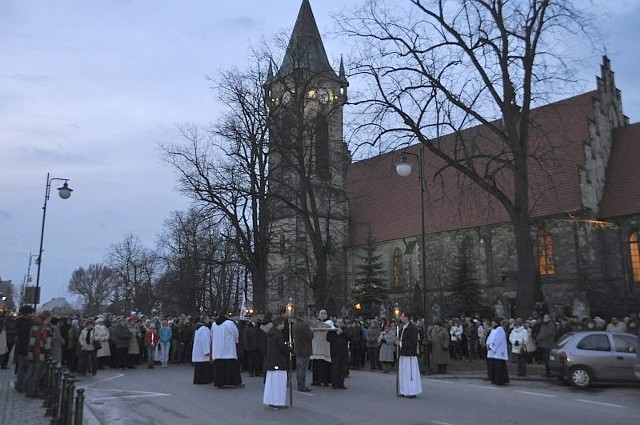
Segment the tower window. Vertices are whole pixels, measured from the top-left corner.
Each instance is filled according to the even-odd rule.
[[[324,180],[328,180],[330,176],[329,169],[329,130],[327,121],[324,116],[320,115],[316,119],[315,134],[315,138],[316,144],[315,148],[316,162],[316,171],[319,177]]]
[[[632,271],[633,281],[640,283],[640,249],[639,232],[635,230],[629,237],[629,244],[631,265]]]
[[[554,246],[551,234],[545,230],[540,230],[538,233],[538,258],[539,274],[542,276],[553,276],[556,274],[553,253]]]

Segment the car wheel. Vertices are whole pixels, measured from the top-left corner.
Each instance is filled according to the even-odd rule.
[[[591,381],[591,375],[590,371],[586,368],[582,367],[575,367],[570,370],[568,378],[571,384],[576,388],[581,389],[585,389],[590,385]]]

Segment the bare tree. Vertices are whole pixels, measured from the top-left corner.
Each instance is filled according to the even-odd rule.
[[[535,258],[530,234],[532,187],[530,183],[530,167],[543,167],[543,160],[531,138],[536,126],[532,108],[549,99],[549,94],[564,90],[571,83],[566,51],[560,50],[565,40],[576,40],[575,34],[584,34],[590,23],[571,1],[563,0],[408,0],[404,2],[372,1],[352,18],[344,17],[343,31],[358,39],[360,55],[354,59],[354,72],[366,80],[370,89],[359,103],[364,121],[360,129],[375,129],[374,144],[394,139],[394,144],[418,142],[443,162],[437,174],[442,176],[446,170],[454,170],[468,188],[470,183],[498,202],[509,216],[515,234],[518,269],[517,298],[519,314],[527,315],[533,310],[536,285]],[[483,125],[474,131],[461,131],[475,125]]]
[[[147,248],[143,247],[140,238],[129,233],[122,242],[112,245],[108,256],[108,262],[115,275],[115,285],[114,292],[120,296],[117,301],[121,303],[122,311],[127,315],[132,308],[149,312],[156,302],[153,287],[159,268],[158,258],[155,252]]]
[[[229,224],[229,234],[225,235],[229,241],[235,245],[243,265],[250,271],[253,293],[253,301],[257,308],[264,309],[266,297],[266,272],[269,241],[267,196],[268,112],[264,104],[262,86],[266,77],[265,70],[260,67],[260,61],[256,60],[256,65],[245,71],[233,70],[221,73],[210,81],[220,101],[226,108],[226,114],[207,132],[203,133],[193,126],[181,127],[183,142],[162,147],[165,161],[172,165],[178,174],[180,190],[196,201],[197,205],[218,221]]]
[[[68,287],[69,292],[79,295],[84,298],[85,308],[85,313],[91,315],[99,313],[102,306],[112,293],[115,282],[113,270],[102,264],[90,264],[87,269],[80,267],[73,271]]]
[[[171,216],[165,223],[166,230],[159,238],[159,245],[165,253],[162,257],[166,262],[166,269],[156,285],[156,296],[162,303],[164,312],[208,312],[235,311],[239,292],[247,290],[246,285],[239,289],[238,276],[244,275],[244,267],[237,253],[237,244],[224,235],[234,233],[199,210],[193,208],[185,212],[179,211],[173,212]]]

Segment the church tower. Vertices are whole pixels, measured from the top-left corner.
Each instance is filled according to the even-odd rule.
[[[342,60],[337,74],[330,65],[308,0],[303,0],[290,40],[280,67],[276,71],[271,65],[263,93],[270,110],[269,194],[271,241],[267,277],[267,306],[272,311],[282,306],[291,298],[298,309],[315,310],[326,308],[332,313],[338,313],[346,300],[346,246],[348,235],[348,207],[344,187],[347,167],[350,162],[350,154],[343,139],[343,108],[347,98],[347,81]]]

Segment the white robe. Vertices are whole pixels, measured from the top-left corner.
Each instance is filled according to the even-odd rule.
[[[192,351],[192,362],[205,362],[210,360],[211,346],[211,334],[209,328],[204,325],[197,329],[194,335],[194,339]]]
[[[399,356],[399,379],[398,377],[399,386],[398,391],[400,395],[407,396],[415,396],[422,393],[422,387],[420,371],[417,358],[416,356]]]
[[[269,370],[267,372],[263,394],[263,404],[274,406],[287,406],[287,371],[281,370]]]
[[[212,356],[213,360],[222,359],[237,359],[236,345],[239,341],[239,333],[238,328],[232,320],[227,319],[219,325],[215,323],[211,326],[212,347],[213,345]]]
[[[6,338],[6,333],[4,329],[0,333],[0,355],[3,355],[7,353],[8,351],[7,341]]]
[[[320,322],[316,325],[317,327],[312,328],[313,332],[312,345],[312,354],[310,357],[311,360],[323,360],[331,363],[330,345],[327,339],[327,332],[331,329],[335,329],[335,325],[331,320],[327,319],[324,323]]]
[[[502,360],[508,360],[508,349],[506,335],[504,330],[502,326],[498,326],[491,331],[486,341],[487,351],[487,357],[490,358]]]

